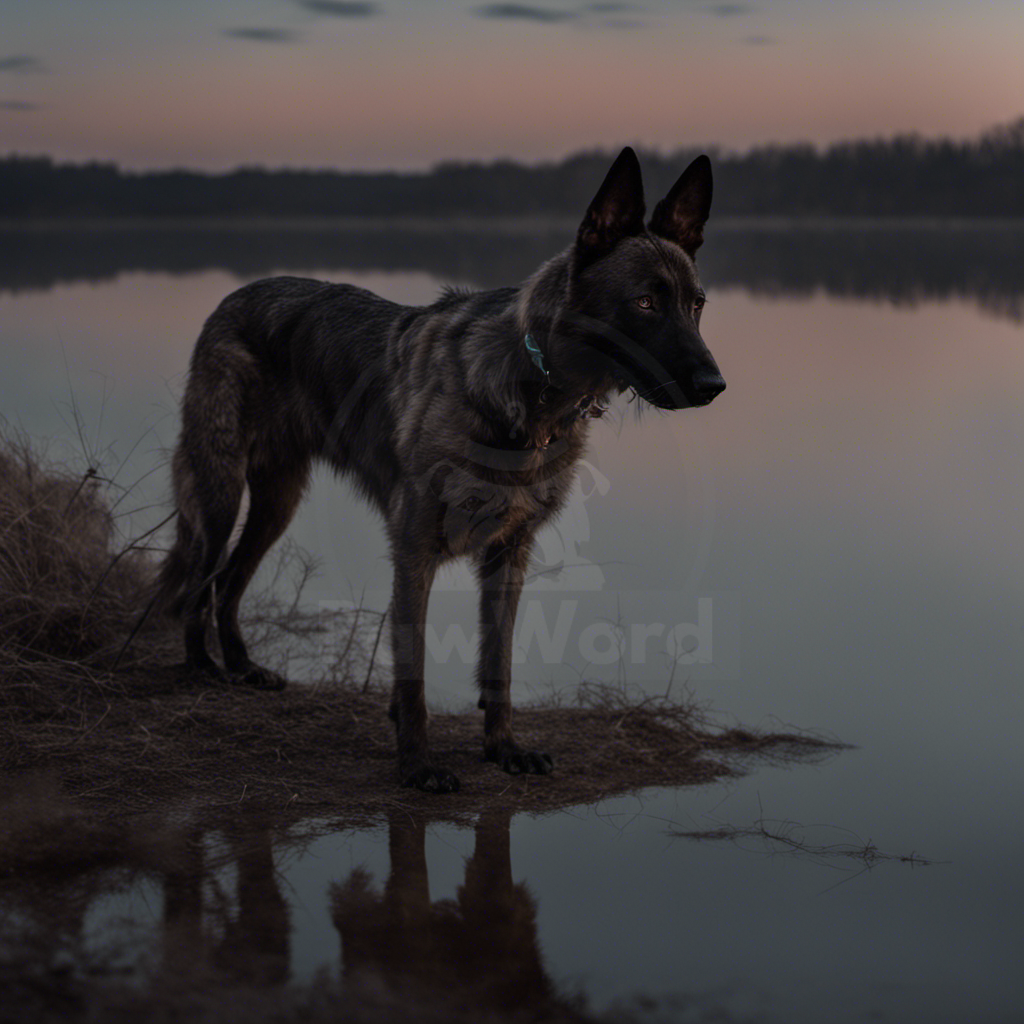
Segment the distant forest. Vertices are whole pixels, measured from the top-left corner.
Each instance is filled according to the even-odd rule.
[[[579,217],[603,177],[614,154],[594,152],[576,154],[559,162],[531,166],[510,161],[441,164],[429,171],[417,173],[242,169],[220,175],[184,170],[128,172],[111,163],[57,164],[50,158],[13,155],[0,159],[0,220],[111,218],[324,218]],[[712,153],[715,177],[715,215],[745,217],[1024,218],[1024,118],[969,141],[902,136],[889,139],[843,142],[819,151],[810,145],[764,146],[741,155]],[[665,193],[696,151],[681,151],[674,154],[641,153],[649,205]]]

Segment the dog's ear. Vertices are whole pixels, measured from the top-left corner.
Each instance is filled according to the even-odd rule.
[[[679,244],[692,258],[703,241],[703,229],[710,212],[713,187],[711,164],[707,155],[700,155],[690,164],[664,199],[657,204],[649,225],[652,232]]]
[[[585,264],[606,254],[620,239],[643,232],[645,207],[640,166],[633,148],[625,147],[615,161],[590,205],[577,233],[576,252],[578,264]]]

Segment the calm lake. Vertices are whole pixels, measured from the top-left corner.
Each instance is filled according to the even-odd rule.
[[[545,817],[484,821],[476,830],[382,818],[376,828],[322,836],[298,850],[250,842],[242,853],[214,857],[221,839],[209,838],[211,870],[196,885],[227,900],[239,943],[260,935],[275,984],[373,962],[383,887],[416,889],[421,931],[390,940],[454,950],[473,946],[471,866],[484,862],[508,878],[505,892],[530,922],[509,930],[509,984],[548,1002],[582,993],[591,1011],[622,1010],[667,1020],[860,1021],[1012,1021],[1024,1017],[1019,965],[1024,952],[1022,673],[1024,666],[1024,402],[1024,226],[723,224],[709,230],[700,261],[708,298],[701,329],[729,385],[710,408],[665,415],[621,402],[598,424],[569,509],[543,537],[519,616],[514,695],[520,702],[595,680],[696,697],[718,722],[812,730],[854,746],[819,765],[758,769],[737,781],[675,791],[657,790]],[[357,283],[401,303],[429,303],[443,284],[489,287],[521,280],[571,238],[571,226],[281,225],[111,228],[0,228],[0,410],[10,423],[50,443],[51,455],[91,462],[124,487],[125,535],[148,529],[167,515],[168,462],[187,362],[201,323],[224,295],[245,281],[283,272]],[[391,576],[381,524],[342,484],[322,472],[289,534],[321,560],[305,598],[309,605],[387,607]],[[457,710],[471,704],[476,598],[468,572],[452,569],[438,582],[429,613],[428,701]],[[177,890],[165,879],[125,870],[81,905],[82,942],[130,937],[133,949],[160,943]],[[691,841],[671,831],[753,827],[762,818],[789,840]],[[928,860],[868,862],[839,854],[870,843],[882,853]],[[436,922],[462,899],[460,938]]]

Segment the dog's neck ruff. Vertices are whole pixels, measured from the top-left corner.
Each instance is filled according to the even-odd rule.
[[[560,390],[552,380],[552,376],[546,365],[542,351],[531,334],[527,333],[524,338],[524,345],[531,360],[544,377],[545,382],[539,397],[539,405],[546,405],[548,401],[548,392]],[[595,394],[585,394],[578,400],[564,420],[566,426],[579,419],[592,418],[600,418],[607,410],[607,406],[602,405]],[[537,444],[528,447],[547,448],[556,435],[553,431]]]

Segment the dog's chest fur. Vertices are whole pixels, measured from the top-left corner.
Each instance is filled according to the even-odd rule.
[[[435,534],[435,548],[442,557],[455,557],[531,534],[563,506],[572,487],[573,469],[585,446],[587,421],[578,411],[578,400],[546,387],[524,354],[515,317],[516,289],[502,289],[497,292],[457,295],[408,322],[399,321],[388,343],[389,403],[394,415],[396,452],[401,462],[413,467],[413,494],[396,495],[396,499],[423,509]]]

